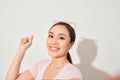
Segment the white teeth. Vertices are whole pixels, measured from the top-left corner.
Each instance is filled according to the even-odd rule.
[[[58,49],[59,48],[53,47],[49,48],[53,51],[57,51]]]
[[[58,48],[51,48],[51,50],[58,50]]]

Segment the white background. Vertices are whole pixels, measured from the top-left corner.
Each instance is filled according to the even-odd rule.
[[[92,73],[93,70],[94,72],[93,68],[102,72],[109,74],[114,74],[118,71],[120,71],[120,1],[118,0],[0,0],[0,53],[0,80],[4,80],[5,76],[15,54],[17,50],[19,42],[21,38],[27,36],[32,35],[34,36],[33,45],[30,47],[25,56],[21,66],[21,71],[23,71],[27,69],[33,65],[38,61],[47,58],[49,58],[48,53],[46,47],[46,43],[47,33],[49,29],[55,21],[68,21],[75,22],[74,26],[76,31],[77,37],[76,42],[74,46],[70,52],[73,60],[74,64],[77,64],[82,70],[81,71],[85,69],[87,70],[91,64],[92,67],[90,72],[87,73]],[[89,61],[89,57],[93,59],[93,62],[89,63],[89,65],[85,65],[81,65],[81,63],[85,63]],[[96,80],[94,79],[91,78],[91,80]],[[82,66],[84,66],[84,68],[82,69]],[[90,76],[90,74],[87,75]],[[92,55],[91,57],[89,56]]]

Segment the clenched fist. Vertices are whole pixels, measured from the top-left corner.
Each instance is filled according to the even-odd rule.
[[[25,51],[31,46],[33,38],[33,36],[29,36],[31,37],[26,37],[21,39],[19,46],[19,50],[24,50]]]

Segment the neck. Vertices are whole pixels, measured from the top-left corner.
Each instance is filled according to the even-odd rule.
[[[50,67],[55,69],[55,68],[59,69],[63,67],[70,62],[65,58],[53,58],[51,63],[50,66]]]

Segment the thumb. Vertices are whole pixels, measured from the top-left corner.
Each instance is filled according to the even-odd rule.
[[[32,35],[28,37],[28,42],[27,40],[26,46],[27,48],[31,46],[33,38],[33,35]]]
[[[32,35],[28,37],[28,44],[31,45],[32,44],[33,36],[34,35]]]

